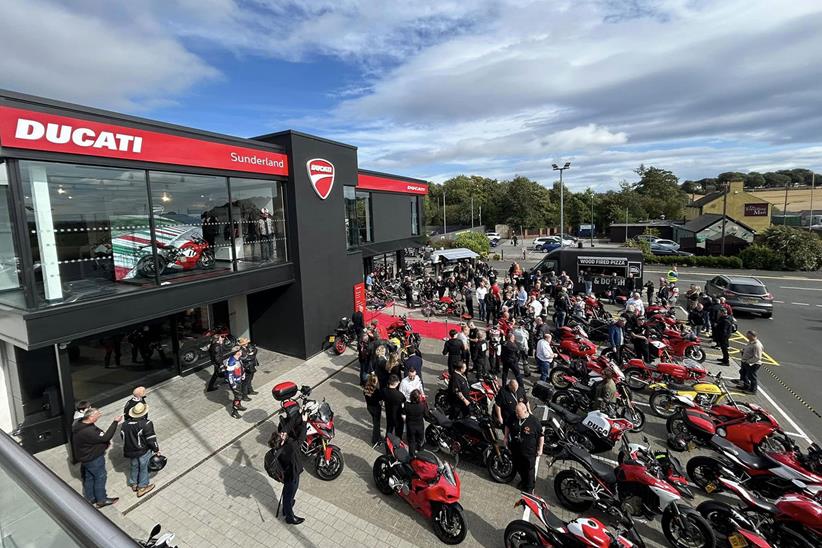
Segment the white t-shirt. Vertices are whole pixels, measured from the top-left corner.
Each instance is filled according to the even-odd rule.
[[[412,382],[409,377],[405,376],[402,380],[398,388],[400,392],[404,395],[406,400],[410,402],[410,396],[412,392],[416,389],[423,391],[422,383],[418,375]]]
[[[534,317],[540,316],[542,312],[543,306],[538,300],[535,300],[529,304],[529,307]]]
[[[480,301],[484,300],[488,290],[486,287],[477,287],[476,290],[476,297],[478,301]]]
[[[540,360],[545,361],[550,363],[554,359],[555,355],[548,341],[544,339],[540,339],[537,344],[536,349],[536,358]]]

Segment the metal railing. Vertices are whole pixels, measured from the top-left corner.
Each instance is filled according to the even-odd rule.
[[[15,548],[27,546],[40,546],[120,548],[137,548],[137,543],[40,462],[28,453],[4,432],[0,431],[0,548]]]

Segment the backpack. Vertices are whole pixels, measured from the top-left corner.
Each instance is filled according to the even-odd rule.
[[[284,445],[279,442],[279,434],[275,431],[269,443],[271,448],[264,456],[264,468],[269,477],[280,483],[284,483],[284,470],[280,461],[279,458],[283,450]]]

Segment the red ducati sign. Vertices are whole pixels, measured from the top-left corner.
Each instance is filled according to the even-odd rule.
[[[202,140],[106,123],[8,107],[0,107],[0,143],[3,147],[112,158],[167,164],[279,175],[288,175],[287,155],[279,152]]]
[[[320,198],[324,200],[329,196],[333,186],[335,174],[335,168],[333,164],[326,160],[317,158],[309,160],[306,165],[309,177],[313,187]]]

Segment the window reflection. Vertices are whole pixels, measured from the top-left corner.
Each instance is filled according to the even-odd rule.
[[[274,181],[240,178],[231,178],[232,216],[235,222],[235,252],[239,268],[283,262],[287,260],[286,247],[286,233],[283,188],[282,183]]]

